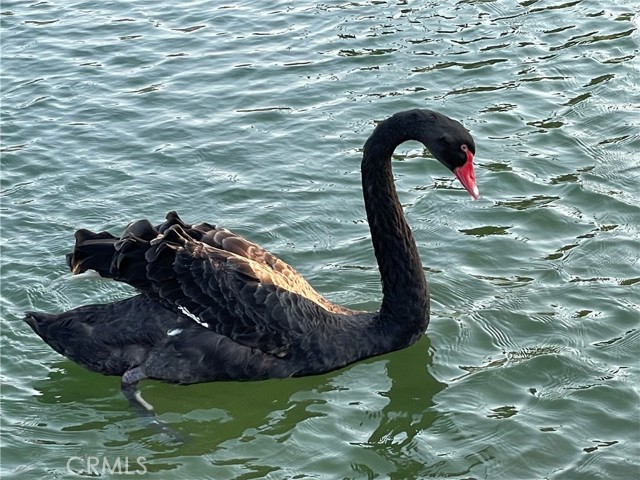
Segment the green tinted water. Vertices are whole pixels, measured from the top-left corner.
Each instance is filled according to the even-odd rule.
[[[640,465],[640,421],[638,408],[640,269],[639,52],[637,2],[535,1],[519,2],[284,2],[231,4],[156,2],[2,2],[2,478],[71,478],[98,473],[107,478],[146,472],[149,478],[353,478],[566,479],[635,478]],[[319,377],[242,384],[224,383],[182,387],[146,381],[141,388],[164,422],[191,441],[180,444],[139,421],[120,394],[118,380],[87,372],[52,352],[20,319],[27,309],[57,311],[131,296],[129,287],[98,281],[71,281],[63,260],[79,227],[118,232],[132,219],[160,220],[175,208],[186,221],[219,223],[251,238],[291,263],[326,297],[353,308],[376,309],[381,293],[360,192],[359,149],[377,121],[401,109],[431,107],[463,122],[476,138],[480,199],[473,203],[451,176],[413,143],[400,148],[395,166],[397,186],[419,246],[431,288],[433,316],[427,336],[414,347]]]

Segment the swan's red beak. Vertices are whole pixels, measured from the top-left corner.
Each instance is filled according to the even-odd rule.
[[[471,151],[467,149],[466,151],[467,159],[466,163],[460,167],[455,168],[453,172],[456,177],[473,198],[475,200],[477,200],[479,193],[476,183],[473,165],[473,155]]]

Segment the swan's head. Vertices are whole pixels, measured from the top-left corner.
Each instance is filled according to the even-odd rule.
[[[476,183],[473,162],[475,151],[475,143],[468,130],[457,121],[437,112],[424,109],[415,109],[397,113],[379,124],[365,144],[363,155],[363,168],[374,163],[367,160],[371,157],[389,158],[397,146],[405,141],[415,140],[424,144],[438,161],[450,169],[475,201],[480,194]]]
[[[463,186],[475,200],[479,197],[479,192],[476,182],[473,163],[475,152],[475,143],[469,132],[458,122],[445,116],[441,115],[435,123],[435,127],[438,131],[437,135],[430,134],[428,147],[437,160],[450,169]]]

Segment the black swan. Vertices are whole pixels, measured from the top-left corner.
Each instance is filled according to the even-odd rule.
[[[124,395],[133,403],[151,409],[139,396],[137,381],[148,378],[184,384],[222,380],[248,380],[320,374],[365,358],[411,346],[421,337],[429,322],[430,310],[428,288],[416,245],[399,201],[392,176],[391,157],[397,145],[409,140],[420,141],[454,174],[475,200],[478,195],[473,166],[474,142],[468,131],[458,122],[431,110],[414,110],[397,113],[378,125],[364,146],[361,168],[363,192],[369,227],[382,281],[383,298],[379,312],[354,311],[331,303],[318,294],[293,268],[262,248],[225,229],[211,224],[187,225],[172,211],[161,225],[154,226],[144,219],[130,224],[121,237],[81,230],[75,233],[76,246],[66,259],[74,275],[93,269],[102,276],[129,283],[141,292],[135,297],[106,305],[88,305],[60,314],[26,312],[25,322],[54,350],[94,372],[121,376]]]

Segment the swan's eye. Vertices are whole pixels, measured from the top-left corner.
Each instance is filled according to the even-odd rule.
[[[460,148],[465,155],[468,155],[469,153],[473,155],[475,155],[475,147],[473,144],[469,144],[465,143],[460,146]]]

